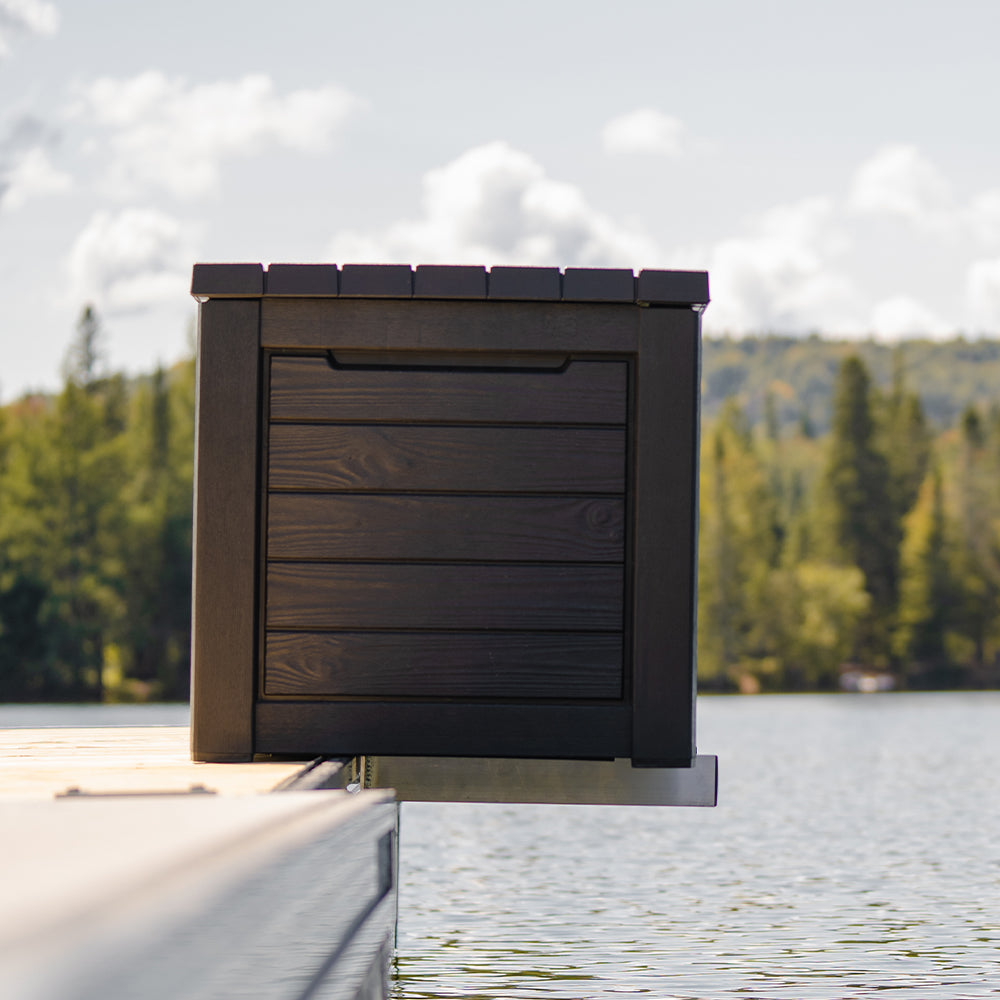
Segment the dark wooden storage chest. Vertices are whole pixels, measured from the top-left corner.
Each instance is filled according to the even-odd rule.
[[[192,292],[200,299],[192,701],[193,756],[201,760],[245,760],[256,754],[397,755],[630,759],[639,766],[689,766],[694,756],[694,624],[700,311],[709,299],[705,273],[531,268],[459,268],[355,265],[195,265]]]

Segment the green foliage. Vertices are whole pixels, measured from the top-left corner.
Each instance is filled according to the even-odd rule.
[[[65,382],[61,394],[51,399],[32,397],[4,407],[0,437],[0,697],[5,700],[96,700],[133,695],[183,697],[187,686],[190,598],[191,449],[193,364],[131,387],[121,375],[106,377],[100,373],[100,325],[92,307],[85,308],[64,365]],[[154,430],[142,419],[144,401],[151,393],[159,410]]]
[[[964,639],[973,670],[995,682],[1000,658],[1000,487],[1000,428],[996,419],[985,419],[976,408],[970,407],[963,413],[953,489],[956,518],[955,574],[960,584],[955,615],[958,635]]]
[[[901,579],[897,631],[894,638],[895,653],[911,679],[934,685],[936,681],[946,681],[950,673],[948,651],[949,639],[955,639],[956,609],[961,599],[960,584],[955,572],[956,542],[947,520],[941,470],[936,465],[927,476],[921,488],[917,502],[905,520],[901,557]]]
[[[864,660],[885,667],[892,628],[892,616],[898,596],[898,565],[901,527],[889,462],[884,452],[878,447],[869,376],[859,357],[851,356],[843,362],[837,383],[828,463],[825,472],[825,486],[831,504],[833,543],[844,563],[858,567],[862,572],[871,603],[870,614],[857,636],[855,655]]]
[[[185,699],[188,693],[187,673],[190,637],[191,584],[190,569],[194,364],[189,361],[174,371],[173,387],[162,368],[136,390],[133,400],[129,464],[134,473],[124,495],[127,518],[121,539],[125,556],[125,613],[120,638],[122,670],[132,682],[131,691],[162,698]]]
[[[777,505],[742,411],[733,403],[726,406],[720,418],[703,438],[701,489],[699,589],[699,660],[702,677],[723,687],[754,671],[759,644],[755,636],[762,606],[768,601],[767,579],[778,555]]]
[[[864,360],[819,341],[789,346],[790,352],[837,361],[828,414],[812,413],[827,432],[816,438],[812,419],[775,419],[775,410],[789,395],[772,376],[751,425],[752,407],[742,405],[749,378],[730,356],[724,368],[727,381],[744,389],[703,421],[699,610],[699,678],[704,690],[820,690],[836,687],[844,666],[888,669],[902,688],[1000,686],[1000,407],[966,406],[951,427],[932,432],[920,395],[909,386],[921,380],[905,361],[912,344],[887,355],[893,375],[879,390]],[[779,372],[774,340],[755,344]],[[983,345],[977,360],[989,364],[993,349]]]

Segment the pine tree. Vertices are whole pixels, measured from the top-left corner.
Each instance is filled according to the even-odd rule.
[[[767,591],[768,575],[778,559],[778,508],[743,411],[734,400],[730,400],[705,437],[702,462],[699,579],[699,670],[704,680],[724,687],[736,682],[745,683],[774,667],[761,626],[765,618],[762,607],[771,599]]]
[[[850,356],[842,364],[837,380],[829,456],[825,478],[831,505],[833,539],[847,561],[861,569],[871,601],[870,613],[859,635],[855,654],[883,666],[891,652],[890,639],[898,594],[898,569],[901,528],[893,495],[892,480],[888,461],[877,445],[877,434],[872,410],[870,377],[864,363],[856,356]]]
[[[132,684],[133,694],[176,699],[187,698],[189,666],[191,579],[191,493],[192,481],[190,439],[193,434],[187,383],[193,376],[193,364],[185,363],[169,374],[160,367],[136,395],[129,437],[130,465],[134,475],[128,490],[128,520],[125,532],[125,547],[128,554],[125,628],[121,638],[123,665]]]
[[[947,633],[954,622],[958,592],[952,569],[951,547],[944,498],[943,479],[940,468],[936,466],[931,469],[922,485],[917,503],[906,519],[901,554],[901,576],[898,627],[894,643],[897,655],[910,682],[919,686],[937,686],[948,673]]]
[[[102,329],[96,310],[90,303],[83,307],[76,326],[76,335],[67,352],[62,365],[64,381],[83,388],[91,387],[97,382],[100,374],[99,370],[103,360],[102,339]]]
[[[919,396],[908,389],[905,379],[903,350],[898,346],[893,353],[892,388],[887,402],[882,431],[882,447],[889,462],[891,481],[891,491],[897,517],[902,520],[914,506],[928,470],[931,448],[931,435]]]
[[[996,428],[983,420],[977,408],[969,405],[961,417],[961,441],[956,483],[959,535],[957,567],[961,596],[958,612],[959,632],[969,644],[972,673],[984,676],[990,672],[1000,655],[1000,488],[1000,436],[993,442],[990,432]]]

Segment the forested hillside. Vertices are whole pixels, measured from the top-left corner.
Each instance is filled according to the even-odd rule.
[[[699,589],[699,672],[703,688],[719,690],[809,690],[834,688],[846,664],[890,672],[901,688],[997,686],[1000,677],[1000,342],[910,342],[900,346],[768,339],[706,342],[704,356]],[[194,365],[189,361],[132,381],[103,370],[97,317],[86,309],[65,364],[64,388],[56,396],[30,396],[0,407],[0,700],[99,700],[185,698],[188,688]]]
[[[1000,399],[1000,340],[907,341],[894,346],[871,342],[833,341],[814,336],[802,340],[786,337],[755,337],[738,340],[705,339],[703,353],[703,412],[706,417],[717,416],[726,400],[735,396],[753,424],[774,420],[784,429],[799,425],[820,435],[829,431],[834,384],[842,362],[854,353],[864,361],[875,386],[888,391],[895,377],[903,376],[909,388],[919,396],[927,420],[939,430],[954,425],[968,404],[988,408]]]

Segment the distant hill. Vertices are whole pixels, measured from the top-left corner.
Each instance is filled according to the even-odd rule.
[[[886,389],[891,385],[895,350],[901,354],[906,385],[921,396],[926,415],[939,430],[951,426],[970,402],[986,408],[1000,404],[1000,340],[948,341],[909,340],[891,346],[867,341],[829,340],[816,335],[805,338],[771,336],[730,339],[705,338],[703,349],[702,405],[705,416],[715,416],[726,397],[737,396],[753,425],[764,420],[769,392],[781,427],[799,424],[805,417],[818,435],[829,428],[832,392],[839,366],[845,357],[855,353],[865,361],[876,386]]]

